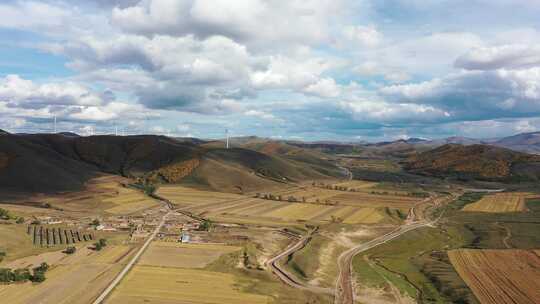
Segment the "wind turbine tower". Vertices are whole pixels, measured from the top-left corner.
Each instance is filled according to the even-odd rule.
[[[55,114],[54,116],[54,132],[56,135],[57,131],[57,118]]]
[[[226,149],[229,149],[229,131],[228,129],[224,130],[226,131]]]

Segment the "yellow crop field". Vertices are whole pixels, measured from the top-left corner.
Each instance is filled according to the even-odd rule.
[[[377,209],[373,208],[361,208],[348,217],[347,216],[343,222],[343,223],[348,224],[371,224],[376,223],[382,220],[384,217]]]
[[[264,216],[271,217],[280,218],[290,220],[309,220],[333,208],[332,206],[328,206],[312,204],[291,203],[291,204],[273,211],[264,215]]]
[[[335,185],[342,187],[346,187],[350,189],[360,189],[371,188],[379,184],[377,182],[373,182],[356,180],[352,180],[350,181],[334,184]]]
[[[195,204],[195,205],[214,202],[216,203],[225,201],[245,198],[246,197],[236,194],[224,193],[220,192],[210,191],[204,191],[186,187],[173,185],[168,186],[162,186],[157,190],[157,194],[169,200],[175,204],[190,205]]]
[[[331,198],[332,201],[337,201],[341,205],[346,205],[360,207],[368,207],[372,208],[381,207],[386,207],[407,210],[413,206],[417,202],[421,200],[420,198],[406,196],[396,195],[373,194],[369,193],[357,192],[343,193],[338,195]]]
[[[53,304],[90,303],[107,285],[123,267],[122,263],[125,259],[127,248],[118,249],[114,246],[107,246],[103,252],[97,253],[85,247],[80,247],[75,254],[68,256],[60,252],[60,259],[45,256],[41,259],[37,257],[33,258],[36,263],[47,261],[52,264],[46,275],[47,280],[39,284],[33,284],[29,282],[21,284],[0,285],[0,302],[14,304],[32,303]]]
[[[120,303],[153,303],[162,304],[179,303],[202,304],[227,304],[246,303],[255,304],[269,303],[269,297],[248,293],[240,291],[238,278],[233,275],[222,273],[190,269],[143,266],[135,266],[105,303],[111,304]]]
[[[242,248],[232,246],[209,244],[187,244],[171,242],[153,242],[142,257],[139,263],[141,265],[168,267],[197,268],[202,268],[214,261],[222,255],[228,253],[240,250]]]
[[[97,253],[97,255],[94,259],[95,262],[100,263],[115,263],[126,256],[130,251],[132,247],[124,245],[115,245],[113,246],[108,246],[104,249]]]
[[[160,203],[156,200],[149,198],[142,193],[135,190],[130,189],[126,188],[119,188],[118,195],[103,200],[104,203],[108,203],[112,205],[112,207],[105,210],[107,212],[113,214],[127,214],[136,212],[140,211],[160,205]]]
[[[464,211],[485,212],[490,212],[494,213],[501,212],[511,212],[522,211],[526,210],[525,199],[534,197],[535,196],[529,193],[519,192],[513,192],[511,193],[499,193],[487,195],[482,198],[478,201],[474,203],[466,205],[462,210]]]
[[[485,250],[461,249],[449,251],[448,255],[453,266],[461,277],[471,289],[475,295],[482,304],[514,303],[527,304],[537,304],[540,298],[540,257],[532,250],[519,250],[515,249],[503,250]]]

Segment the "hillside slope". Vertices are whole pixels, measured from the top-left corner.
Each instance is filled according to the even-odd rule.
[[[527,153],[531,153],[540,154],[540,132],[533,132],[531,133],[524,133],[511,136],[503,138],[493,143],[495,145],[502,147],[508,148],[510,149]]]
[[[452,176],[462,178],[472,178],[507,181],[514,180],[540,180],[540,156],[532,155],[513,151],[508,149],[486,145],[472,145],[466,146],[455,144],[448,144],[419,154],[411,157],[406,164],[405,167],[408,171],[421,174],[445,177]]]
[[[339,169],[325,160],[319,160],[321,167],[259,152],[241,148],[227,149],[208,147],[195,144],[190,141],[181,141],[161,136],[144,135],[138,136],[101,136],[81,137],[67,136],[60,134],[42,134],[10,135],[0,136],[0,190],[32,192],[48,192],[78,190],[84,187],[84,183],[91,178],[104,173],[120,175],[133,178],[144,178],[156,183],[189,183],[221,191],[237,192],[252,191],[285,182],[293,182],[308,179],[321,179],[339,175]]]
[[[27,192],[41,192],[74,190],[83,188],[85,182],[89,179],[99,175],[99,170],[92,166],[73,159],[45,146],[39,144],[26,139],[25,137],[12,135],[0,136],[0,190],[6,191]]]

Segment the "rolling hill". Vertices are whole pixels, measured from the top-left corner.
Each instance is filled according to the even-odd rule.
[[[321,179],[340,175],[340,170],[331,163],[323,159],[312,158],[305,162],[295,161],[285,157],[275,156],[244,148],[226,149],[202,145],[191,141],[181,141],[161,136],[146,135],[134,136],[98,136],[82,137],[68,136],[61,134],[33,134],[19,135],[5,134],[0,139],[0,191],[49,192],[76,190],[82,189],[88,179],[104,174],[114,174],[134,178],[144,178],[156,183],[189,183],[222,191],[236,192],[251,191],[285,182],[291,182],[308,179]]]
[[[529,153],[540,154],[540,132],[532,132],[530,133],[523,133],[503,138],[496,141],[493,144],[498,146],[507,148],[518,151]]]
[[[470,145],[466,146],[455,144],[448,144],[413,156],[405,163],[405,169],[413,173],[433,176],[467,178],[504,181],[536,180],[540,180],[540,156],[518,152],[503,148],[487,145]]]

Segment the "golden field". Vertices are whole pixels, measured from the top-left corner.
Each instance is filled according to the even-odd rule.
[[[188,244],[173,242],[153,242],[138,263],[140,265],[166,267],[197,268],[203,268],[220,257],[221,255],[240,250],[242,248],[232,246],[209,244]]]
[[[480,302],[484,304],[516,303],[525,304],[537,304],[540,298],[540,258],[537,251],[512,249],[502,250],[486,250],[461,249],[449,251],[448,255],[452,264],[461,277],[471,289]]]
[[[182,209],[214,220],[247,223],[260,223],[276,225],[289,224],[297,224],[303,222],[322,224],[338,219],[347,224],[372,224],[381,222],[387,216],[380,209],[387,207],[399,209],[405,212],[421,199],[404,195],[386,194],[372,194],[370,189],[377,184],[375,183],[360,181],[349,181],[336,184],[340,186],[361,189],[361,191],[355,192],[333,190],[310,186],[304,186],[271,193],[283,196],[281,201],[263,199],[246,196],[193,189],[180,186],[167,186],[159,189],[158,194],[180,205]],[[293,203],[286,201],[291,196],[295,197],[299,202]]]
[[[36,265],[45,261],[51,265],[50,269],[46,274],[47,278],[45,282],[38,284],[27,283],[6,285],[0,285],[0,297],[2,303],[18,304],[29,303],[52,304],[89,303],[100,293],[122,268],[129,255],[131,246],[109,246],[97,253],[83,246],[78,248],[76,253],[68,256],[60,252],[53,252],[38,256],[31,256],[9,263],[13,265]]]
[[[510,193],[500,193],[490,194],[485,196],[478,201],[474,203],[466,205],[462,210],[464,211],[479,212],[490,212],[494,213],[503,212],[507,212],[526,211],[525,199],[536,197],[533,194],[524,192],[512,192]]]
[[[139,303],[149,303],[166,304],[179,303],[202,304],[230,304],[243,303],[258,304],[269,303],[269,297],[242,292],[238,280],[234,275],[230,274],[200,270],[165,267],[143,266],[135,266],[113,293],[106,303],[110,304]]]

